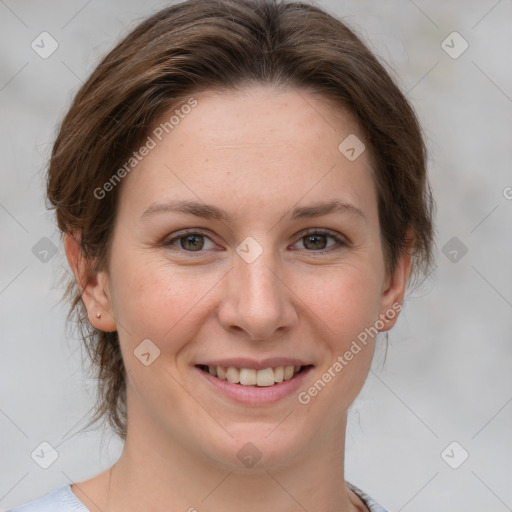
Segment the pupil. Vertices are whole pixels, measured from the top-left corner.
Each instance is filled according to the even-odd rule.
[[[191,243],[191,247],[183,247],[183,243],[181,248],[186,249],[198,249],[200,250],[202,248],[203,244],[199,244],[199,248],[197,242],[197,241],[200,237],[196,235],[189,235],[185,237],[184,236],[185,241],[185,245]]]
[[[314,241],[312,245],[313,248],[317,248],[321,245],[322,247],[320,248],[324,248],[325,244],[319,243],[318,240],[326,237],[323,235],[309,235],[305,237],[308,242],[311,240],[315,240]],[[308,246],[308,243],[305,243],[306,247]]]

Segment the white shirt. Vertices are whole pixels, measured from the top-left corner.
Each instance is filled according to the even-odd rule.
[[[71,484],[66,484],[40,497],[10,510],[6,512],[91,512],[75,495],[71,489]],[[347,484],[362,500],[371,512],[387,512],[385,509],[360,489],[347,481]]]

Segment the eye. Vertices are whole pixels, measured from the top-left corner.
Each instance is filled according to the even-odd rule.
[[[203,251],[214,249],[216,245],[207,234],[191,230],[179,234],[163,242],[163,246],[173,251],[179,252],[196,253],[199,257]],[[329,231],[314,229],[304,234],[297,243],[302,242],[304,247],[309,252],[328,252],[336,246],[341,247],[350,245],[343,237]],[[333,244],[328,245],[327,239],[335,240]]]
[[[180,249],[187,252],[200,252],[205,249],[211,249],[215,247],[215,245],[209,237],[202,233],[194,231],[188,231],[163,242],[163,246],[179,251]],[[205,240],[209,240],[211,242],[211,246],[209,248],[207,242],[205,245]]]
[[[311,230],[302,236],[299,242],[303,242],[304,247],[307,249],[312,249],[313,252],[321,252],[326,249],[330,249],[334,246],[346,246],[348,245],[347,241],[343,238],[335,234],[328,231],[322,230]],[[327,247],[327,239],[333,239],[335,243]]]

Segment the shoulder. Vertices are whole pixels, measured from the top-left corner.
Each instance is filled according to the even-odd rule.
[[[346,483],[354,493],[356,493],[366,505],[370,512],[387,512],[385,508],[384,508],[366,493],[356,486],[347,481]]]
[[[85,505],[81,503],[71,490],[70,484],[66,484],[58,488],[57,488],[41,497],[9,510],[6,512],[89,512]]]

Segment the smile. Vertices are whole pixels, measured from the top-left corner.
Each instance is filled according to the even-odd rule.
[[[269,387],[292,379],[307,367],[298,365],[278,366],[273,368],[271,367],[257,370],[252,368],[243,368],[215,366],[201,365],[197,365],[201,370],[208,373],[214,377],[228,382],[232,384],[237,384],[245,386]]]
[[[216,362],[196,364],[194,368],[199,379],[198,386],[207,385],[206,389],[214,393],[213,397],[222,397],[232,401],[247,405],[258,406],[270,405],[286,398],[290,399],[302,387],[309,374],[315,369],[314,365],[305,363],[298,365],[302,361],[278,360],[262,362],[240,359],[217,361]]]

